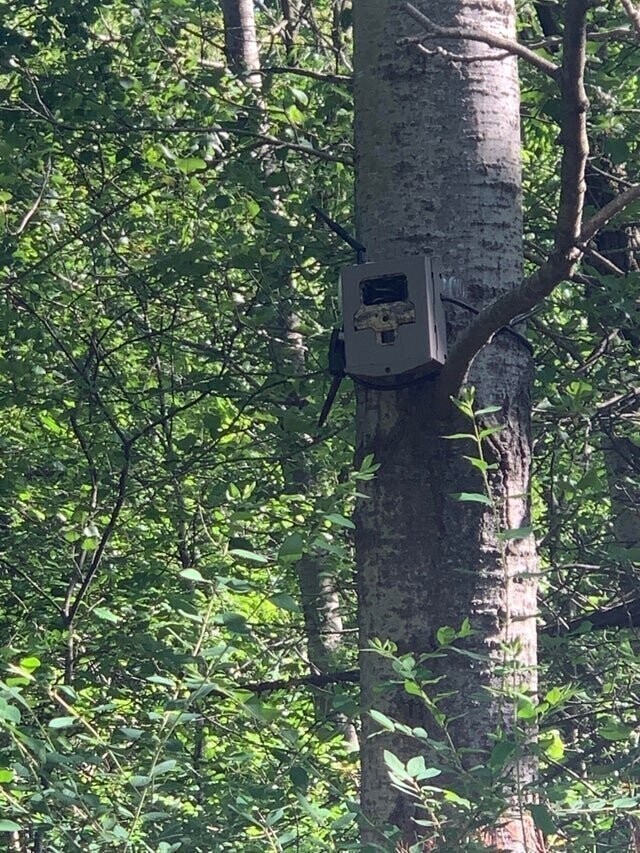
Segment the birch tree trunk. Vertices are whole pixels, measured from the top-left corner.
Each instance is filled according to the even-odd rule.
[[[529,525],[530,409],[531,353],[514,337],[500,333],[474,360],[466,381],[475,387],[477,406],[499,405],[500,413],[491,416],[505,428],[488,440],[487,457],[498,465],[491,482],[497,512],[481,503],[455,501],[451,493],[483,493],[481,477],[464,456],[477,456],[469,442],[443,440],[444,435],[470,430],[452,405],[443,404],[443,390],[432,380],[393,392],[358,388],[357,433],[358,455],[373,453],[380,468],[356,514],[363,722],[361,799],[365,850],[382,844],[384,825],[399,826],[398,851],[422,839],[426,849],[444,849],[413,821],[427,816],[412,798],[391,786],[382,751],[389,750],[404,762],[421,753],[429,765],[444,767],[443,756],[423,741],[383,731],[367,712],[373,708],[405,724],[424,727],[434,740],[452,742],[469,781],[479,777],[470,769],[487,763],[496,731],[513,732],[513,702],[501,694],[510,686],[534,695],[536,687],[536,559],[532,536],[500,544],[497,528],[514,529]],[[428,252],[441,259],[446,273],[459,281],[457,294],[477,309],[520,282],[522,274],[519,107],[516,60],[495,53],[495,61],[456,62],[439,55],[423,55],[399,40],[420,33],[399,0],[355,0],[356,215],[358,234],[372,261]],[[428,669],[445,678],[429,691],[452,694],[439,705],[447,713],[446,736],[420,699],[407,694],[385,658],[366,649],[374,638],[394,641],[400,654],[420,655],[435,650],[437,629],[447,626],[458,628],[467,616],[475,634],[455,644],[481,659],[453,653],[428,661]],[[436,24],[515,37],[514,6],[509,0],[434,0],[425,11]],[[500,850],[531,852],[538,849],[529,813],[516,806],[476,837]],[[535,762],[525,751],[507,771],[506,798],[516,804],[519,791],[535,778]],[[467,41],[449,41],[443,46],[457,56],[486,56],[492,49]],[[449,345],[473,317],[457,308],[448,314]],[[497,672],[504,662],[505,642],[518,672],[507,681]],[[455,789],[455,774],[443,774],[442,778]]]
[[[259,49],[256,34],[254,7],[253,0],[222,0],[222,4],[225,38],[225,53],[230,67],[238,74],[246,74],[248,83],[259,90],[261,86]]]

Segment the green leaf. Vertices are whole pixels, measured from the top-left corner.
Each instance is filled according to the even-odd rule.
[[[309,776],[305,768],[300,765],[293,765],[289,771],[289,776],[294,787],[305,792],[309,786]]]
[[[207,166],[206,161],[201,158],[195,157],[190,157],[186,158],[181,158],[176,161],[176,163],[179,169],[186,174],[196,171],[204,170]]]
[[[471,803],[468,799],[461,796],[456,792],[451,790],[446,790],[444,793],[444,799],[448,802],[452,802],[468,811],[471,807]]]
[[[502,406],[491,405],[474,411],[476,416],[482,416],[495,413],[502,411]]]
[[[169,759],[161,762],[156,765],[151,769],[150,776],[154,778],[159,775],[172,771],[177,765],[177,761],[174,759]]]
[[[254,552],[239,548],[240,549],[233,549],[229,551],[230,554],[241,559],[261,564],[268,564],[269,561],[267,557]]]
[[[475,457],[463,456],[463,458],[470,462],[473,466],[477,468],[484,473],[485,472],[490,469],[491,466],[483,459]]]
[[[486,495],[478,493],[470,493],[465,492],[461,493],[453,493],[449,495],[456,500],[460,501],[481,503],[485,505],[492,506],[490,498]]]
[[[391,752],[387,750],[383,750],[383,757],[386,765],[394,774],[400,778],[409,779],[413,778],[407,771],[404,764]]]
[[[421,755],[413,757],[407,762],[406,769],[411,776],[417,780],[422,781],[441,775],[441,770],[434,767],[426,767],[424,756]]]
[[[574,692],[572,687],[567,685],[568,686],[556,686],[550,689],[544,696],[544,702],[553,707],[567,700],[572,694]]]
[[[637,807],[640,801],[640,797],[621,797],[613,800],[612,804],[614,808],[626,809],[635,808]]]
[[[164,676],[156,675],[151,675],[146,678],[146,681],[153,684],[156,684],[173,688],[175,687],[175,683],[173,679]]]
[[[600,736],[609,741],[618,741],[627,740],[633,733],[635,729],[634,726],[617,721],[611,720],[597,730]]]
[[[351,520],[340,514],[332,513],[325,516],[326,520],[327,520],[332,524],[341,527],[351,529],[355,529],[355,525]]]
[[[559,730],[555,729],[551,729],[539,734],[539,742],[541,747],[546,755],[553,760],[558,761],[564,757],[565,747],[561,736]]]
[[[119,617],[107,608],[103,607],[95,607],[92,611],[98,618],[103,620],[117,625],[120,621]]]
[[[297,790],[296,797],[304,812],[318,825],[323,825],[331,813],[326,809],[322,809],[311,802],[301,793]]]
[[[488,427],[481,429],[478,434],[478,438],[481,440],[490,436],[497,433],[501,432],[505,429],[504,425],[496,425]]]
[[[182,577],[188,580],[198,583],[207,583],[206,579],[202,575],[198,569],[192,568],[187,568],[180,571],[179,574]]]
[[[286,113],[287,117],[291,123],[296,124],[302,123],[305,118],[304,114],[294,103],[286,109]]]
[[[437,642],[441,646],[448,646],[456,639],[457,633],[452,627],[446,626],[442,626],[437,630],[436,635]]]
[[[120,727],[120,731],[129,739],[136,740],[140,738],[145,732],[141,729],[134,728],[128,727]]]
[[[0,819],[0,832],[17,832],[21,831],[21,826],[15,822],[11,820],[7,819]]]
[[[332,830],[337,830],[342,829],[352,824],[356,820],[357,814],[350,812],[346,813],[333,822],[332,826]]]
[[[517,529],[506,529],[497,533],[497,538],[502,541],[524,539],[531,535],[534,529],[530,526]]]
[[[216,616],[215,621],[216,623],[225,625],[230,632],[241,634],[248,634],[250,630],[245,616],[233,611],[226,611]]]
[[[71,727],[77,723],[77,718],[73,716],[63,716],[59,717],[53,718],[49,721],[49,727],[53,729],[62,729]]]
[[[268,600],[276,606],[286,611],[295,613],[300,612],[300,606],[292,596],[287,593],[281,592],[270,596]]]
[[[552,835],[557,832],[557,828],[553,820],[552,812],[543,804],[531,804],[526,806],[531,813],[535,826],[545,835]]]
[[[298,559],[302,556],[304,548],[304,540],[300,533],[292,533],[284,540],[279,550],[278,555],[279,560],[293,561]]]
[[[504,740],[499,740],[494,746],[490,755],[488,764],[493,770],[501,769],[514,754],[517,749],[517,745],[514,741]]]
[[[384,714],[374,709],[373,709],[368,712],[373,719],[384,728],[390,731],[395,731],[395,725],[394,721]]]
[[[471,434],[458,433],[454,434],[440,436],[444,439],[451,440],[464,440],[462,439],[470,440],[476,442],[477,440],[475,435]]]
[[[534,719],[537,715],[537,708],[533,701],[529,698],[521,695],[518,699],[518,709],[517,714],[518,718],[525,720]]]
[[[309,103],[309,99],[307,93],[303,90],[297,87],[290,87],[289,92],[301,106],[307,106]]]
[[[31,672],[41,666],[41,662],[39,658],[35,657],[26,657],[20,660],[20,667]]]

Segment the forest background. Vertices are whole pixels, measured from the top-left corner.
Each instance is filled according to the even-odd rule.
[[[326,427],[316,425],[328,387],[325,366],[329,330],[338,321],[337,272],[353,255],[316,220],[313,204],[351,227],[353,171],[350,4],[344,0],[255,3],[260,66],[247,75],[235,65],[220,5],[169,0],[130,3],[46,1],[0,4],[0,193],[2,288],[0,551],[2,679],[0,686],[0,829],[12,851],[357,850],[357,643],[351,514],[360,484],[375,475],[375,459],[353,468],[353,390],[345,383]],[[640,561],[640,432],[638,422],[638,207],[636,203],[598,236],[573,281],[561,285],[527,322],[535,357],[533,524],[541,560],[539,703],[522,701],[519,718],[537,720],[541,800],[531,810],[551,849],[578,851],[639,849],[638,736],[637,567]],[[598,210],[638,176],[638,18],[630,4],[603,3],[590,9],[587,76],[591,157],[586,181],[589,210]],[[549,250],[559,190],[558,102],[549,80],[521,66],[526,258],[533,267]],[[551,59],[559,48],[562,5],[520,5],[519,38]],[[454,803],[472,824],[478,803]]]

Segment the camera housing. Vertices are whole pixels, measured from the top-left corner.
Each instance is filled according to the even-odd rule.
[[[389,377],[417,377],[438,371],[446,359],[446,333],[444,313],[440,297],[440,270],[433,258],[426,256],[406,256],[395,260],[366,263],[344,268],[341,272],[341,296],[344,326],[345,372],[350,376],[374,379]]]

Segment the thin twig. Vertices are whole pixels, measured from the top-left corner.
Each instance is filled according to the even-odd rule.
[[[593,258],[596,261],[611,274],[622,277],[625,277],[625,272],[617,266],[614,263],[594,249],[583,243],[579,243],[578,247],[585,256]]]
[[[291,74],[301,76],[330,84],[351,85],[353,81],[351,76],[338,74],[324,73],[302,68],[289,66],[267,66],[262,68],[261,74],[266,75],[274,73],[281,74]]]
[[[85,576],[71,605],[66,620],[66,626],[69,631],[73,630],[73,624],[77,613],[101,564],[107,546],[114,531],[125,501],[131,461],[132,443],[128,442],[123,445],[123,462],[118,481],[118,488],[116,500],[106,527],[101,537],[93,558]]]
[[[598,211],[583,225],[580,233],[579,242],[588,242],[617,215],[622,212],[631,204],[640,198],[640,184],[630,187],[626,190],[618,195]]]
[[[37,197],[34,203],[24,216],[14,235],[14,236],[18,236],[22,234],[39,208],[46,192],[51,174],[52,168],[52,163],[51,158],[49,158],[47,164],[41,187]]]
[[[116,126],[112,125],[73,125],[51,122],[57,130],[68,132],[81,132],[90,133],[97,136],[104,135],[116,135],[152,133],[157,132],[164,134],[194,134],[201,135],[213,133],[221,133],[254,139],[258,142],[276,148],[289,150],[325,161],[338,163],[350,166],[354,162],[349,158],[341,157],[323,149],[278,138],[270,135],[232,126],[216,125],[178,125],[166,127],[158,125],[144,125],[134,126],[120,125]],[[39,117],[48,120],[43,115]]]
[[[439,46],[430,49],[421,44],[416,44],[415,47],[418,52],[429,57],[434,56],[440,57],[450,62],[463,63],[469,63],[491,61],[501,61],[510,55],[507,51],[495,53],[476,55],[469,55],[457,54],[447,50]]]

